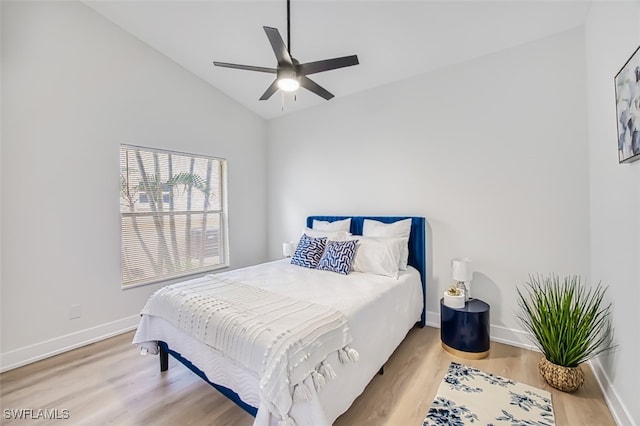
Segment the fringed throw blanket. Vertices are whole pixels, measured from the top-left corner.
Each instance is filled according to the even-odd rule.
[[[342,363],[355,362],[358,357],[357,351],[347,345],[352,341],[346,318],[343,314],[333,308],[290,298],[262,289],[227,280],[212,274],[202,278],[165,287],[151,295],[141,314],[161,317],[255,374],[260,380],[260,399],[274,415],[281,419],[280,426],[295,425],[288,412],[294,401],[301,402],[310,399],[310,391],[303,382],[310,375],[317,390],[336,374],[325,358],[332,353],[338,351],[338,357]]]

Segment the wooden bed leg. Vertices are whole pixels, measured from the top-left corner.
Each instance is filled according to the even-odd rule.
[[[378,374],[383,375],[384,373],[384,366],[382,366],[379,371]]]
[[[159,356],[160,362],[160,371],[163,372],[168,370],[168,358],[169,354],[161,345],[160,348]]]

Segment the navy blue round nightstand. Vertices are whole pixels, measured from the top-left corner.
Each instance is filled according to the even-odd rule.
[[[440,299],[440,306],[441,330],[441,339],[442,347],[448,352],[457,356],[469,359],[478,359],[486,357],[490,349],[489,329],[490,331],[490,306],[485,302],[479,299],[470,299],[463,308],[453,308],[449,307],[444,304],[444,299]]]

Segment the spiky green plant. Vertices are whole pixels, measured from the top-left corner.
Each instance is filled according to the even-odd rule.
[[[550,362],[564,367],[574,367],[614,347],[611,343],[611,324],[610,320],[611,304],[604,304],[603,299],[607,289],[600,282],[594,287],[588,287],[581,282],[581,277],[576,275],[561,278],[552,273],[550,276],[530,275],[524,290],[517,289],[519,310],[517,317],[521,323],[535,338],[535,344]]]

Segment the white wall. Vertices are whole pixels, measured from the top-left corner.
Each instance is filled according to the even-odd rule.
[[[2,2],[2,236],[1,369],[134,326],[146,299],[158,285],[120,290],[119,196],[119,143],[126,143],[228,158],[229,173],[230,259],[233,268],[266,260],[266,171],[265,122],[184,69],[77,2]],[[82,318],[69,320],[69,309],[71,304],[81,304]]]
[[[640,424],[640,407],[637,403],[640,392],[640,374],[638,370],[638,359],[640,335],[640,316],[638,312],[640,280],[640,162],[618,165],[614,77],[640,43],[640,1],[634,3],[593,3],[586,26],[586,44],[588,99],[588,140],[590,171],[590,191],[591,275],[609,285],[610,297],[613,302],[613,316],[616,342],[620,345],[616,351],[601,357],[594,365],[607,390],[607,396],[618,417],[619,424]]]
[[[640,163],[618,166],[615,149],[615,109],[612,78],[639,42],[640,5],[594,3],[586,30],[586,47],[581,29],[346,98],[336,98],[322,107],[277,120],[267,124],[191,74],[78,3],[1,3],[2,40],[1,248],[1,311],[0,370],[5,368],[130,327],[147,297],[157,286],[119,290],[119,227],[117,176],[119,142],[228,157],[232,268],[280,256],[280,242],[296,238],[307,214],[421,214],[429,219],[432,272],[428,282],[428,317],[436,321],[440,293],[451,283],[449,261],[454,256],[470,256],[474,261],[473,294],[492,304],[493,338],[515,341],[521,338],[513,316],[516,286],[534,272],[580,273],[609,284],[619,349],[594,365],[621,424],[637,423],[639,407],[631,405],[640,391],[635,359],[638,349],[638,286],[640,282]],[[69,321],[69,305],[82,304],[82,318]]]
[[[428,320],[437,321],[441,294],[451,283],[450,260],[461,255],[472,258],[475,271],[471,294],[491,303],[492,338],[513,341],[524,337],[512,329],[520,329],[514,317],[516,285],[525,283],[530,272],[589,273],[588,158],[586,148],[586,108],[583,33],[580,29],[346,98],[336,98],[322,107],[269,122],[269,255],[278,258],[281,241],[297,238],[308,214],[402,214],[426,216],[430,226],[433,271],[427,285]]]

